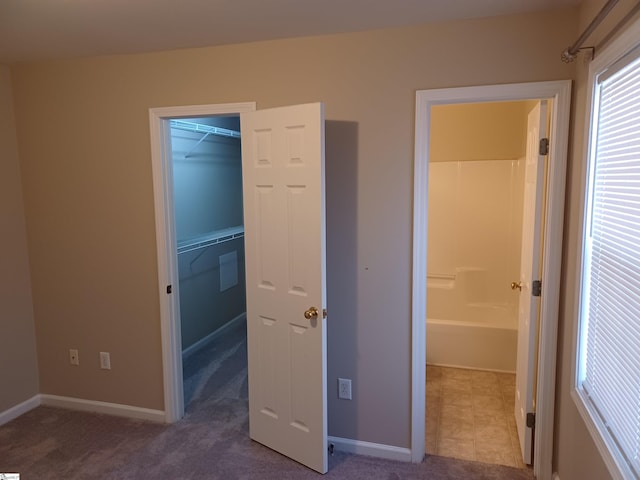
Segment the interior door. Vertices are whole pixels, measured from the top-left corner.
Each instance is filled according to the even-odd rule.
[[[324,129],[323,104],[317,103],[241,113],[241,121],[245,235],[250,436],[257,441],[321,473],[327,472],[326,357],[326,322],[323,314],[326,308],[325,265]]]
[[[527,413],[535,413],[535,388],[538,323],[540,297],[533,295],[533,280],[541,280],[540,266],[542,238],[544,183],[546,155],[540,155],[540,140],[547,137],[547,101],[540,101],[529,114],[528,119],[525,176],[520,280],[511,287],[520,290],[519,307],[515,415],[523,459],[526,464],[532,464],[533,427],[527,427]]]

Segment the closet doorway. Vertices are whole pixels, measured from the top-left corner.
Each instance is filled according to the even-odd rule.
[[[242,165],[239,115],[169,119],[173,183],[173,197],[178,267],[178,284],[173,293],[179,298],[180,314],[181,346],[183,361],[183,389],[185,410],[189,412],[189,405],[199,397],[213,397],[218,393],[206,387],[210,379],[237,350],[246,350],[246,298],[244,258],[244,239],[242,193]]]
[[[156,208],[156,227],[164,378],[165,422],[172,423],[183,417],[185,404],[200,393],[203,382],[183,375],[183,365],[207,351],[217,338],[230,333],[236,337],[244,332],[245,306],[244,243],[242,221],[242,186],[239,123],[239,114],[255,110],[255,103],[241,103],[158,108],[150,109],[151,137],[154,179],[154,192]]]

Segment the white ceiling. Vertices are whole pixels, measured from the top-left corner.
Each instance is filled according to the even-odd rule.
[[[291,37],[354,31],[528,12],[577,5],[582,0],[0,0],[0,63],[7,63],[111,54],[137,53]]]

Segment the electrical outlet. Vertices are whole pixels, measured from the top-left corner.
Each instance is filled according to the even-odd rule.
[[[338,397],[342,399],[352,400],[352,383],[351,379],[338,378]]]
[[[79,365],[79,357],[78,350],[76,349],[70,349],[69,352],[69,360],[71,365]]]
[[[110,370],[111,368],[110,357],[110,353],[108,352],[100,352],[100,368]]]

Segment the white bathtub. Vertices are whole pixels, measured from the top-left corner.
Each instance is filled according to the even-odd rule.
[[[478,271],[458,271],[455,280],[447,281],[440,279],[428,282],[426,333],[426,352],[428,364],[507,372],[515,372],[517,356],[517,308],[515,304],[491,302],[469,302],[468,299],[478,300],[477,292],[468,293],[469,287],[482,277]]]

